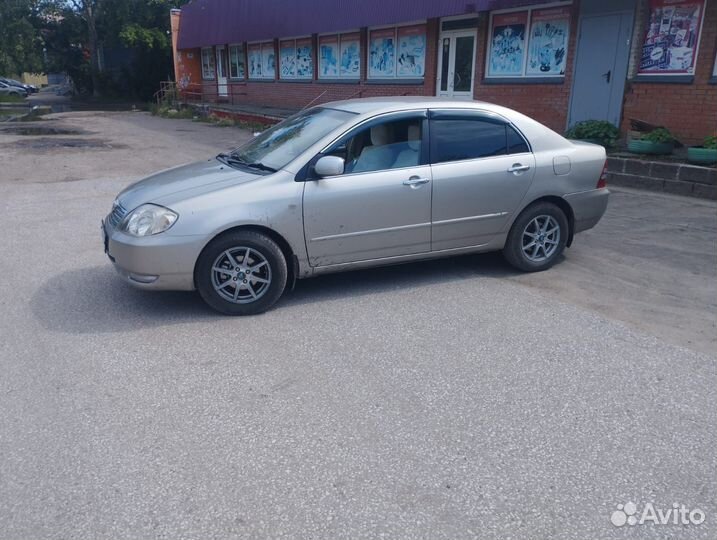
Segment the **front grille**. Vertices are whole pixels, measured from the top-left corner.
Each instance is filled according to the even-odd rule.
[[[113,205],[112,210],[106,219],[106,223],[108,223],[112,228],[116,228],[126,215],[127,211],[120,203],[116,201]]]

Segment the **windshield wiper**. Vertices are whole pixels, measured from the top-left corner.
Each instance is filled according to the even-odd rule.
[[[250,163],[232,154],[219,153],[216,157],[218,160],[222,161],[231,166],[239,165],[244,167],[251,168],[268,172],[275,172],[278,170],[260,162]]]
[[[275,172],[278,170],[274,168],[266,165],[260,162],[256,162],[254,163],[245,163],[244,162],[245,166],[268,172]]]

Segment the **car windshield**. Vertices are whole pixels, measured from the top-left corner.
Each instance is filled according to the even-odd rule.
[[[269,169],[281,169],[323,137],[346,122],[354,113],[334,109],[318,107],[298,113],[265,131],[232,153],[232,157],[242,162],[249,164],[259,165]]]

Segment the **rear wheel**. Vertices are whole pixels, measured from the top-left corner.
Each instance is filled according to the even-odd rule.
[[[207,304],[219,312],[229,315],[249,315],[261,313],[274,305],[282,295],[287,281],[287,266],[285,258],[279,246],[268,236],[254,231],[236,231],[221,236],[212,241],[201,254],[195,272],[196,284],[200,294]]]
[[[562,210],[556,205],[546,202],[540,202],[528,207],[518,216],[509,233],[503,252],[505,258],[511,265],[520,270],[528,272],[542,271],[551,267],[557,260],[564,250],[569,232],[569,226],[567,218]]]

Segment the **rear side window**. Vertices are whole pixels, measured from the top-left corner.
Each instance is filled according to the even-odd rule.
[[[530,152],[527,144],[523,138],[509,125],[498,120],[473,117],[474,118],[438,118],[431,121],[431,129],[430,133],[431,143],[430,147],[432,164],[439,163],[472,159],[525,152]]]
[[[508,153],[511,154],[521,153],[525,153],[530,151],[527,144],[525,140],[521,135],[516,132],[516,130],[509,125],[506,125],[507,141]]]

